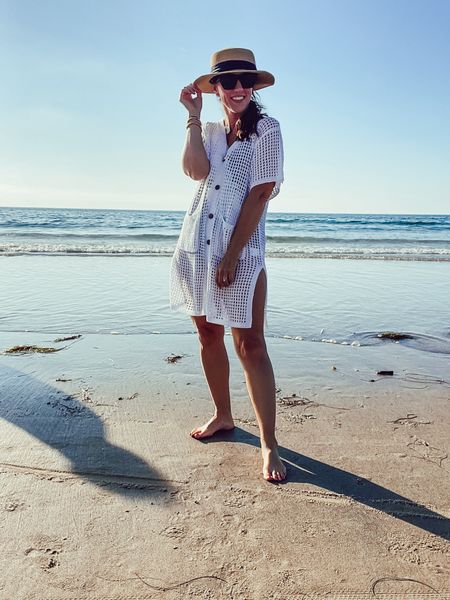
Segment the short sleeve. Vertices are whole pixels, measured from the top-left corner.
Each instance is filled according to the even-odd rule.
[[[284,159],[283,142],[280,127],[277,121],[273,120],[269,127],[259,135],[256,141],[251,163],[249,190],[259,184],[271,182],[276,182],[269,200],[275,197],[280,192],[280,184],[284,181],[283,165]]]
[[[208,160],[211,160],[210,153],[211,155],[211,123],[207,122],[202,124],[202,130],[201,132],[203,143]]]

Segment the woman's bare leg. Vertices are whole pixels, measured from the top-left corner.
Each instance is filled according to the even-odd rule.
[[[259,275],[255,290],[253,302],[252,328],[232,328],[232,333],[237,354],[243,366],[248,390],[255,412],[260,431],[263,460],[263,477],[267,480],[280,481],[286,477],[286,469],[279,456],[277,441],[275,437],[276,403],[276,396],[274,376],[270,359],[268,355],[264,337],[264,311],[267,283],[264,269]]]
[[[199,439],[213,435],[217,431],[223,429],[229,430],[235,428],[231,412],[229,385],[229,363],[224,341],[224,326],[208,323],[205,316],[192,318],[196,325],[198,331],[200,344],[200,354],[204,372],[215,407],[215,414],[211,419],[201,426],[193,429],[190,434],[194,438]]]

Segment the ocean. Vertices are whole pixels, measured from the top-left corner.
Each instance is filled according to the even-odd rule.
[[[395,344],[409,351],[444,357],[450,354],[450,215],[344,215],[269,213],[267,221],[268,323],[267,337],[286,338],[287,343],[323,343],[336,345],[344,349]],[[133,335],[193,334],[195,328],[187,315],[169,310],[169,281],[170,259],[183,218],[183,212],[148,211],[0,208],[0,340],[2,332],[23,332],[25,344],[26,333]]]
[[[266,226],[268,257],[303,258],[365,259],[428,261],[450,261],[450,215],[407,215],[313,214],[268,212]],[[173,252],[185,213],[178,211],[103,210],[35,208],[0,208],[0,255],[38,254],[51,255],[117,255],[170,256]]]

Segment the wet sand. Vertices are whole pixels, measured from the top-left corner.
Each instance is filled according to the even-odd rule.
[[[121,600],[201,598],[249,600],[305,598],[450,598],[450,564],[449,423],[450,379],[447,356],[422,353],[418,370],[417,350],[395,345],[356,348],[272,338],[268,342],[278,388],[278,437],[288,469],[288,482],[278,485],[262,480],[258,432],[240,368],[230,349],[232,374],[231,387],[237,429],[204,442],[191,439],[187,432],[210,415],[211,405],[199,362],[195,335],[84,335],[76,340],[54,343],[55,334],[2,333],[0,351],[19,344],[64,348],[52,354],[0,355],[0,407],[1,537],[2,543],[0,597],[13,600],[100,599]],[[377,376],[377,370],[394,369],[394,377]],[[177,361],[166,360],[171,355],[182,356]]]

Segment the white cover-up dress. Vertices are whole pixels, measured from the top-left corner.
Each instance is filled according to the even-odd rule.
[[[218,288],[215,282],[216,270],[227,249],[243,203],[254,185],[271,182],[276,183],[269,199],[278,195],[283,178],[283,141],[278,121],[271,117],[264,117],[257,122],[257,132],[244,141],[237,140],[228,148],[224,121],[208,122],[202,125],[202,137],[210,168],[208,176],[200,181],[190,207],[184,218],[182,229],[171,261],[170,304],[172,309],[181,311],[192,316],[206,316],[206,321],[230,327],[250,328],[252,323],[252,306],[254,291],[259,274],[265,267],[265,223],[267,204],[257,227],[240,254],[234,282],[227,287]]]

